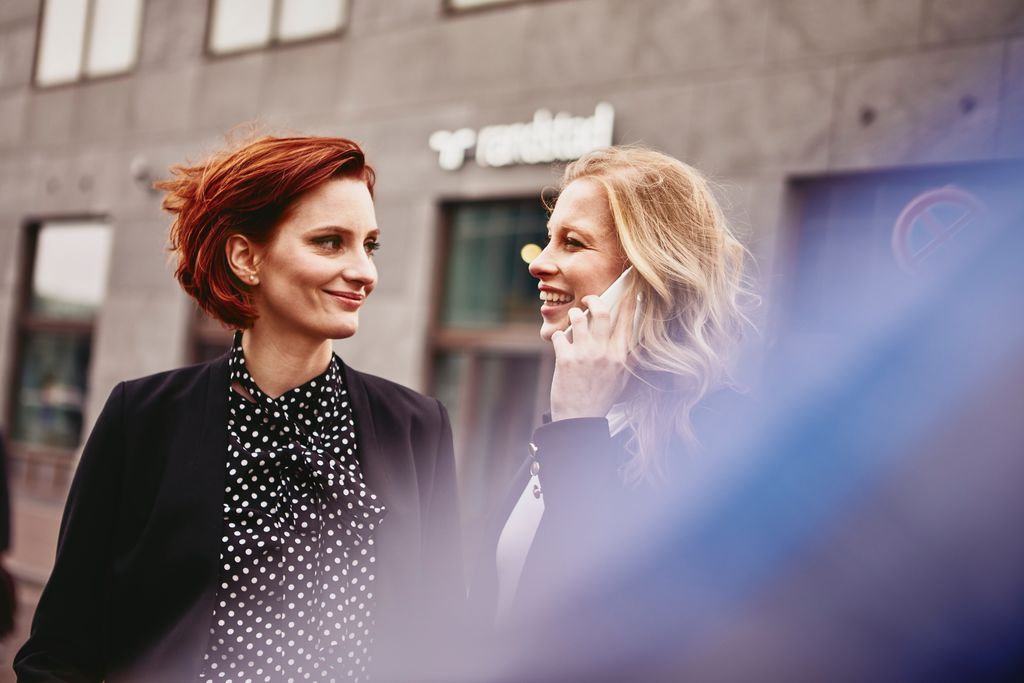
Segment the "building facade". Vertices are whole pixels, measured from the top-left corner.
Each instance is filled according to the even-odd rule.
[[[713,177],[736,229],[756,257],[765,304],[761,338],[771,340],[781,319],[796,321],[812,345],[841,332],[811,294],[836,281],[857,288],[858,263],[880,258],[912,270],[922,254],[909,206],[920,199],[961,228],[975,207],[1017,201],[998,170],[1024,160],[1024,5],[1015,0],[724,0],[713,2],[662,0],[326,0],[314,9],[288,0],[7,0],[0,7],[0,424],[8,437],[15,530],[9,565],[24,581],[44,581],[52,559],[59,516],[76,454],[114,383],[204,358],[223,350],[226,334],[200,317],[173,279],[165,241],[169,221],[151,184],[176,163],[195,159],[253,132],[343,135],[361,142],[378,173],[376,204],[383,246],[377,257],[380,279],[356,337],[336,345],[348,364],[442,397],[452,412],[468,527],[483,513],[496,485],[522,455],[524,437],[544,407],[552,357],[538,337],[537,295],[520,250],[543,239],[546,214],[540,197],[558,183],[561,160],[605,142],[647,144],[685,160]],[[926,194],[952,185],[963,194]],[[748,381],[759,381],[755,361]]]

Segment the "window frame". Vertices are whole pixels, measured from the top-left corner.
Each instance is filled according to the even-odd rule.
[[[964,174],[1024,174],[1024,162],[1017,159],[947,161],[939,164],[828,171],[794,175],[787,178],[779,222],[780,228],[774,247],[777,270],[782,275],[773,286],[772,329],[765,334],[777,340],[782,336],[797,338],[840,339],[843,333],[830,328],[808,314],[804,307],[805,293],[813,287],[820,290],[821,283],[807,283],[806,261],[809,239],[821,231],[821,226],[811,226],[807,220],[809,204],[817,191],[826,186],[862,189],[867,188],[876,190],[882,186],[921,182],[937,186],[959,185],[957,178]]]
[[[423,374],[424,386],[432,387],[436,376],[433,359],[434,352],[443,346],[444,350],[477,352],[488,351],[498,351],[514,353],[531,352],[541,354],[551,346],[539,338],[540,319],[536,324],[514,323],[486,329],[446,326],[441,323],[446,272],[448,264],[453,226],[451,220],[452,211],[456,206],[472,203],[524,201],[530,198],[523,194],[496,194],[470,197],[443,197],[436,204],[435,225],[439,226],[435,243],[428,312],[428,326],[426,343],[428,355]],[[545,190],[541,189],[536,192],[537,202]]]
[[[461,408],[452,420],[457,473],[460,491],[470,484],[464,484],[464,466],[467,450],[473,441],[471,428],[478,420],[479,409],[480,371],[487,355],[496,354],[506,357],[526,357],[537,359],[536,391],[531,411],[533,429],[540,424],[542,411],[547,409],[555,358],[552,346],[540,338],[539,331],[541,321],[539,315],[536,323],[508,323],[490,328],[463,328],[442,325],[446,268],[450,260],[450,249],[454,227],[451,220],[455,206],[477,203],[492,202],[542,201],[543,188],[531,194],[523,193],[444,197],[437,200],[434,224],[437,228],[432,265],[428,311],[428,321],[422,379],[428,393],[435,394],[439,377],[438,355],[442,353],[464,353],[468,356],[464,374],[459,378],[458,401]],[[468,537],[474,536],[481,519],[474,519],[473,510],[467,506],[464,530]],[[467,505],[472,501],[466,497]]]
[[[208,0],[206,4],[207,10],[203,46],[203,54],[207,59],[216,60],[232,58],[269,50],[283,50],[346,37],[351,21],[352,0],[342,0],[344,21],[338,29],[324,34],[291,40],[282,40],[276,36],[281,14],[281,5],[284,0],[272,0],[271,17],[271,36],[268,42],[264,44],[242,49],[224,52],[218,52],[212,48],[213,26],[216,0]]]
[[[498,0],[494,2],[477,6],[465,7],[459,7],[454,4],[453,0],[442,0],[442,10],[444,15],[448,17],[455,17],[467,15],[471,15],[482,12],[488,12],[507,8],[519,5],[535,5],[552,2],[554,0]]]
[[[148,0],[140,0],[141,6],[138,19],[136,48],[130,65],[123,71],[92,76],[85,71],[85,64],[92,38],[91,28],[96,0],[85,0],[87,4],[85,18],[84,36],[79,61],[79,75],[74,79],[51,84],[42,84],[38,82],[37,74],[42,48],[42,36],[46,5],[52,0],[42,0],[37,17],[35,35],[36,39],[31,70],[31,85],[33,89],[47,91],[76,86],[86,83],[97,83],[126,77],[132,74],[139,66],[148,4]]]
[[[74,449],[27,443],[14,439],[13,429],[21,380],[20,369],[25,350],[25,332],[42,331],[88,335],[95,341],[98,325],[99,314],[88,320],[58,320],[31,312],[32,285],[35,273],[40,232],[49,223],[76,222],[102,222],[113,228],[110,216],[102,214],[68,214],[62,215],[33,216],[22,221],[20,232],[22,237],[17,252],[17,277],[12,318],[8,334],[10,352],[6,368],[8,377],[4,415],[4,437],[9,448],[8,468],[12,479],[32,494],[48,500],[62,500],[70,483],[76,455],[88,436],[84,428]],[[40,481],[40,470],[50,470],[49,481]]]

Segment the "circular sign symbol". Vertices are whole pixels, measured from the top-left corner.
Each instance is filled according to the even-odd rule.
[[[983,222],[988,212],[985,206],[975,195],[951,185],[926,191],[910,201],[897,218],[892,231],[892,250],[898,264],[907,272],[916,273],[921,271],[924,263],[945,245],[949,244],[956,235],[969,228],[977,229]]]

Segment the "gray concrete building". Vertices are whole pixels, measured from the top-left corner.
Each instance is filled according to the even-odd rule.
[[[224,336],[201,321],[175,282],[165,246],[168,221],[150,184],[175,163],[197,159],[251,130],[341,135],[361,142],[378,173],[376,204],[383,246],[378,258],[380,284],[363,312],[360,333],[336,348],[351,365],[441,396],[452,410],[468,525],[482,511],[491,486],[520,454],[522,434],[541,412],[551,358],[537,336],[532,286],[518,249],[544,233],[540,193],[558,181],[556,130],[599,141],[605,124],[613,142],[647,144],[685,160],[714,178],[736,228],[757,258],[765,303],[761,319],[808,305],[803,293],[834,276],[854,282],[858,259],[881,255],[913,262],[913,248],[887,250],[894,222],[915,199],[953,183],[969,197],[932,197],[963,210],[1013,193],[973,175],[1024,160],[1024,4],[1016,0],[543,0],[477,2],[434,0],[329,0],[307,15],[285,0],[252,3],[239,14],[238,3],[214,0],[147,0],[77,3],[48,0],[5,0],[0,6],[0,420],[10,444],[14,535],[7,566],[28,585],[42,583],[52,562],[57,524],[75,458],[92,421],[115,382],[188,363],[221,348]],[[842,235],[858,226],[883,226],[878,241],[836,254],[807,235]],[[805,210],[846,187],[858,189],[853,218]],[[807,322],[807,343],[823,343],[838,330]],[[762,337],[772,339],[776,323],[766,322]],[[74,48],[50,56],[47,44]]]

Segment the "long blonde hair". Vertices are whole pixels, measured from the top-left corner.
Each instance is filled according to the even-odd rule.
[[[635,273],[629,296],[639,295],[637,324],[630,340],[631,379],[625,393],[626,420],[633,433],[627,447],[632,455],[623,472],[626,482],[657,481],[665,477],[668,448],[675,435],[689,451],[700,447],[690,418],[693,407],[711,391],[729,382],[728,360],[748,322],[743,311],[750,292],[743,275],[748,252],[732,233],[706,179],[697,170],[670,156],[643,147],[621,146],[595,150],[567,166],[561,184],[563,189],[576,179],[589,178],[604,187],[620,243]]]

